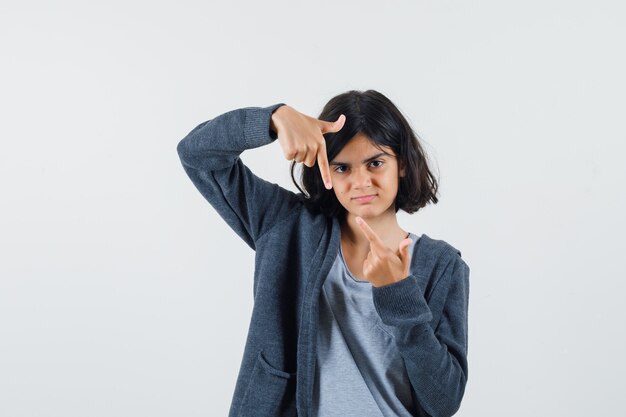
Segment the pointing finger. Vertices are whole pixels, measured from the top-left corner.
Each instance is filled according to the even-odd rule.
[[[332,185],[329,165],[327,157],[325,141],[322,141],[322,143],[318,150],[317,159],[322,179],[327,189],[331,189]]]
[[[328,190],[332,188],[332,184],[329,165],[327,157],[325,140],[322,140],[322,144],[319,148],[317,158],[320,171],[325,186]],[[345,115],[340,114],[337,120],[334,122],[321,121],[321,134],[340,131],[345,122]]]
[[[374,245],[378,248],[384,248],[385,246],[381,239],[378,236],[370,227],[361,217],[357,216],[355,220],[359,224],[360,228],[368,239],[370,243]]]

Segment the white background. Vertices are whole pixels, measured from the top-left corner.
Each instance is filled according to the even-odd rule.
[[[618,1],[474,1],[172,2],[3,2],[0,6],[0,416],[226,416],[242,355],[252,304],[253,252],[223,221],[192,185],[179,161],[175,145],[197,124],[234,108],[285,103],[316,118],[329,98],[351,89],[376,89],[391,98],[422,139],[440,182],[440,202],[411,215],[400,212],[399,222],[406,230],[444,240],[459,248],[470,269],[469,378],[459,416],[612,416],[621,413],[625,384],[624,280],[625,188],[626,5]],[[256,174],[294,191],[278,141],[243,153],[242,158]]]

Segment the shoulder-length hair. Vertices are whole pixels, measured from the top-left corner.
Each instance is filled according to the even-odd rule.
[[[387,146],[391,148],[397,157],[398,167],[405,167],[405,175],[399,178],[399,189],[394,203],[396,212],[401,209],[410,214],[415,212],[430,202],[437,204],[438,181],[434,177],[429,168],[426,155],[423,151],[417,136],[405,118],[394,104],[380,92],[371,89],[366,91],[351,90],[333,97],[324,107],[318,120],[335,122],[342,113],[347,117],[341,131],[322,134],[326,141],[327,161],[332,161],[345,145],[358,133],[365,134],[375,147]],[[290,168],[292,181],[301,192],[304,203],[311,211],[320,212],[329,217],[344,218],[346,211],[336,197],[333,189],[328,190],[324,186],[317,161],[312,168],[301,163],[301,181],[303,188],[300,187],[294,176],[296,161],[292,161]]]

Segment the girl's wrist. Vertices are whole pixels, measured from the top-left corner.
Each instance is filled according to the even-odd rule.
[[[276,135],[277,133],[277,123],[280,116],[280,111],[287,105],[281,105],[281,106],[274,110],[272,113],[270,121],[270,128]]]

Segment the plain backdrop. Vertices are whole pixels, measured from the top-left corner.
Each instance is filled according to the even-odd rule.
[[[254,253],[222,220],[184,174],[175,146],[196,125],[231,109],[284,102],[316,118],[329,98],[351,89],[377,89],[399,106],[421,139],[440,182],[440,202],[411,215],[399,212],[399,222],[406,230],[444,240],[460,249],[470,268],[469,377],[459,416],[619,416],[625,385],[624,262],[626,65],[626,7],[620,1],[474,1],[227,2],[69,1],[2,2],[0,9],[0,417],[144,416],[225,416],[229,408],[251,315]],[[242,153],[242,159],[257,175],[296,192],[278,142]]]

